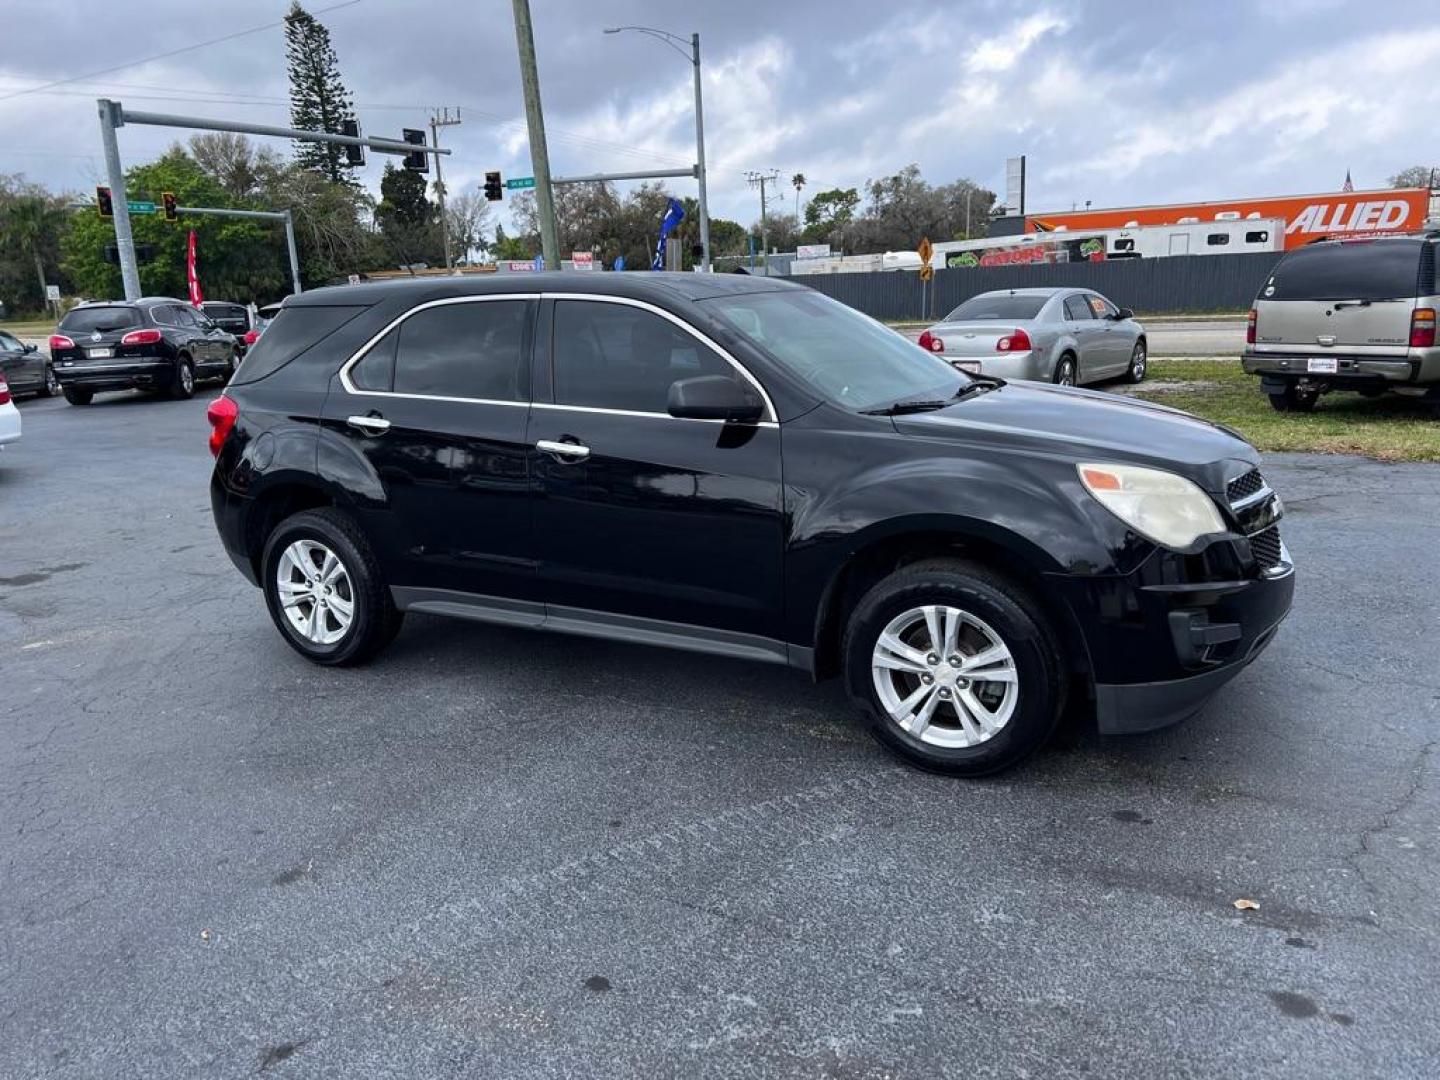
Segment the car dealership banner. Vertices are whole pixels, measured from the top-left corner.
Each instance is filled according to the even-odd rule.
[[[1280,218],[1286,221],[1285,248],[1292,248],[1324,236],[1336,237],[1393,234],[1421,229],[1430,213],[1431,193],[1425,188],[1349,192],[1055,213],[1029,215],[1026,224],[1026,232],[1079,231],[1245,219]]]

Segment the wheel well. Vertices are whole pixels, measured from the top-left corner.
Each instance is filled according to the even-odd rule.
[[[841,643],[849,615],[868,591],[891,573],[915,562],[940,557],[962,557],[1004,575],[1027,594],[1047,617],[1063,652],[1066,665],[1075,673],[1090,679],[1088,655],[1080,629],[1066,608],[1053,599],[1040,574],[1012,550],[998,543],[978,537],[942,532],[924,532],[888,537],[857,553],[845,564],[822,596],[815,634],[814,673],[817,680],[837,676],[842,668]]]
[[[310,485],[295,483],[277,485],[268,489],[254,501],[247,512],[244,529],[245,550],[259,577],[261,571],[260,562],[266,540],[277,525],[288,517],[305,510],[334,505],[334,500],[325,491]]]

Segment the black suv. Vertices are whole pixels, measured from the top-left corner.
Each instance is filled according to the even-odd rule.
[[[130,302],[105,302],[80,305],[66,314],[50,341],[52,367],[67,401],[74,405],[88,405],[96,392],[129,389],[161,390],[177,398],[190,398],[198,378],[228,378],[241,360],[238,341],[184,301],[159,296]]]
[[[1266,646],[1291,605],[1294,571],[1277,529],[1282,507],[1258,470],[1258,452],[1232,432],[1166,408],[1084,391],[967,375],[864,315],[801,286],[749,277],[683,274],[543,275],[526,278],[442,279],[330,288],[291,297],[210,409],[213,512],[227,553],[262,593],[284,640],[317,664],[350,664],[372,657],[392,639],[406,610],[654,644],[790,665],[817,677],[840,675],[880,741],[923,767],[970,776],[1010,766],[1047,739],[1071,688],[1093,695],[1102,732],[1147,731],[1190,715]]]

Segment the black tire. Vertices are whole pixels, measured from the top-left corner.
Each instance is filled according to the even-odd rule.
[[[353,666],[369,661],[394,639],[404,616],[395,607],[371,547],[351,518],[337,509],[306,510],[283,520],[272,532],[266,542],[261,565],[262,589],[270,615],[284,638],[300,654],[315,663],[327,666]],[[291,624],[281,605],[276,577],[281,555],[290,544],[301,539],[318,540],[337,556],[350,580],[353,619],[342,637],[332,644],[320,645],[307,639]]]
[[[1279,393],[1266,392],[1271,408],[1278,412],[1291,412],[1308,413],[1313,411],[1320,395],[1318,391],[1301,392],[1294,383],[1287,383],[1284,389]]]
[[[188,356],[183,355],[178,358],[168,390],[169,397],[178,400],[187,400],[193,396],[195,384],[195,371],[193,363]]]
[[[45,398],[52,398],[60,394],[61,390],[58,380],[51,366],[47,364],[44,369],[44,376],[38,396]]]
[[[1148,351],[1145,339],[1141,338],[1136,343],[1133,349],[1130,364],[1125,376],[1127,383],[1138,384],[1144,380],[1148,366]]]
[[[62,389],[63,395],[68,403],[73,406],[87,406],[92,402],[94,393],[92,390],[81,388],[67,388]]]
[[[865,594],[849,617],[842,645],[847,692],[861,710],[870,732],[883,746],[918,768],[954,776],[977,777],[1010,768],[1044,744],[1054,731],[1065,701],[1065,670],[1054,633],[1039,606],[1020,586],[982,565],[958,559],[936,559],[920,562],[891,574]],[[1018,695],[1008,721],[983,742],[967,747],[939,747],[904,730],[886,712],[875,686],[871,661],[876,642],[892,620],[919,606],[939,603],[960,609],[988,624],[1012,654]]]
[[[1061,356],[1056,365],[1053,380],[1056,385],[1078,386],[1078,369],[1076,359],[1073,354],[1067,353]]]

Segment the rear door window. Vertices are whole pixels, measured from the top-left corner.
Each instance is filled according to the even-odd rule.
[[[1064,306],[1067,319],[1074,321],[1090,321],[1093,317],[1088,305],[1083,297],[1077,295],[1064,298]]]
[[[528,366],[524,350],[527,302],[519,299],[445,304],[417,312],[400,325],[393,384],[395,393],[496,401],[521,401],[528,398]]]
[[[1422,242],[1401,240],[1312,245],[1293,251],[1282,260],[1261,290],[1261,298],[1268,300],[1378,300],[1415,297],[1420,276]]]
[[[142,325],[138,309],[127,306],[97,306],[73,309],[60,322],[58,329],[68,333],[88,333],[97,331],[101,332],[134,328]]]

